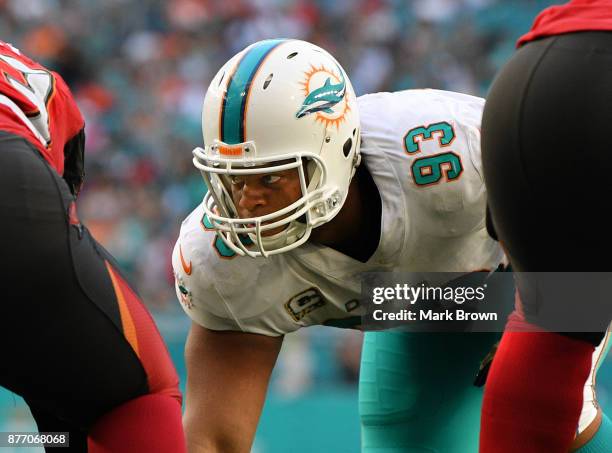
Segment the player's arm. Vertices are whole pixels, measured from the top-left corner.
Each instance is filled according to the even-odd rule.
[[[192,322],[185,350],[187,371],[186,408],[184,419],[184,424],[189,453],[243,453],[250,452],[257,425],[264,402],[270,376],[282,344],[282,337],[275,337],[232,331],[212,331]]]

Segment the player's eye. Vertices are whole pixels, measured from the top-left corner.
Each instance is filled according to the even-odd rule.
[[[277,175],[265,175],[263,178],[263,180],[264,184],[268,185],[273,184],[277,182],[281,179],[281,176]]]
[[[231,175],[229,178],[231,184],[234,185],[238,185],[242,184],[244,180],[243,179],[241,176]]]

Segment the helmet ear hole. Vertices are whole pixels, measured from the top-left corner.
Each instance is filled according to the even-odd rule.
[[[298,52],[294,52],[290,54],[287,57],[287,59],[291,59],[298,55]]]
[[[343,146],[343,152],[345,157],[348,157],[352,148],[352,139],[349,137],[346,141]]]
[[[268,88],[268,87],[271,82],[274,75],[273,73],[270,73],[264,82],[263,87],[264,90]]]

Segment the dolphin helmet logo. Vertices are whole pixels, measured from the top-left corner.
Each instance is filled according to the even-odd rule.
[[[316,114],[316,119],[326,124],[332,124],[338,126],[343,119],[345,115],[350,109],[346,96],[346,82],[340,68],[338,68],[338,74],[322,66],[318,68],[311,65],[311,69],[305,73],[306,80],[302,83],[306,97],[301,106],[295,115],[298,119],[311,114]],[[320,84],[323,79],[325,80],[322,86]],[[313,89],[313,86],[319,87]]]
[[[332,107],[334,106],[343,100],[345,94],[346,86],[343,79],[340,84],[331,84],[331,77],[328,76],[323,86],[311,92],[304,101],[300,109],[296,114],[297,119],[309,114],[321,111],[328,113],[333,113]]]

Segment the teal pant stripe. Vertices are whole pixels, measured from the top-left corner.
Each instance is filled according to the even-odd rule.
[[[247,98],[253,78],[264,59],[273,49],[286,40],[282,39],[262,41],[248,50],[240,60],[236,69],[228,82],[228,86],[223,100],[221,118],[221,140],[228,144],[237,144],[245,141],[244,121],[244,116]]]

